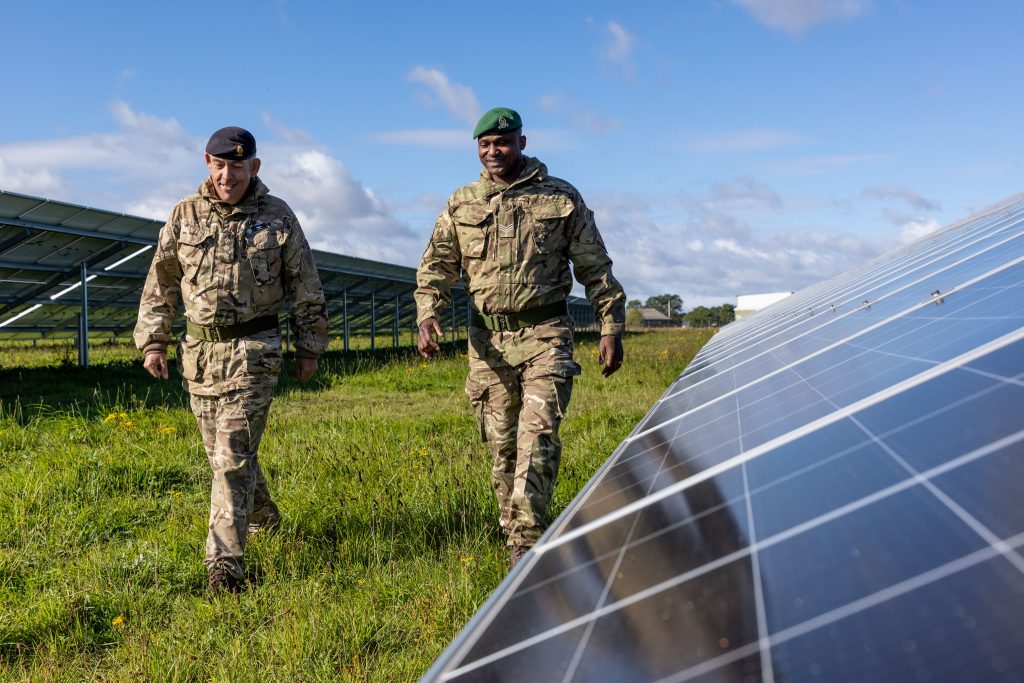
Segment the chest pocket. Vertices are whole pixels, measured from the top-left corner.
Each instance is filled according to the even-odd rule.
[[[529,231],[537,250],[542,254],[548,254],[558,252],[566,247],[568,238],[564,223],[575,208],[571,200],[567,197],[555,195],[539,198],[526,209]]]
[[[290,233],[282,225],[276,223],[268,225],[258,225],[247,228],[243,234],[247,258],[251,267],[255,281],[260,285],[268,285],[274,283],[280,278],[283,249]]]
[[[478,259],[483,258],[486,252],[487,232],[486,228],[491,218],[491,210],[487,203],[481,202],[470,202],[458,206],[452,210],[452,216],[461,253],[464,259]]]
[[[178,260],[181,265],[184,278],[192,284],[196,284],[203,271],[204,266],[212,270],[214,254],[215,237],[212,231],[205,225],[190,223],[183,223],[180,228],[177,243]]]

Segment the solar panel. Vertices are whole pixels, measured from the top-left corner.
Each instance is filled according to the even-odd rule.
[[[836,279],[815,285],[724,329],[708,343],[425,675],[423,681],[704,681],[1024,681],[1024,322],[1024,195],[1019,195]]]

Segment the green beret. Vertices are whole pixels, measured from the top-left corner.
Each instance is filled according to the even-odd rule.
[[[211,136],[206,147],[206,152],[214,157],[234,161],[246,160],[256,154],[256,144],[253,135],[246,130],[239,127],[230,126],[218,130]]]
[[[483,115],[477,124],[473,132],[474,139],[486,134],[502,134],[522,129],[522,121],[519,114],[513,109],[502,107],[498,107],[490,110]]]

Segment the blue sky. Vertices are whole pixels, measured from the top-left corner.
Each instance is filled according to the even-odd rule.
[[[296,2],[58,3],[43,1],[5,6],[4,85],[0,101],[0,188],[159,219],[206,174],[200,157],[208,135],[222,125],[243,125],[257,135],[265,182],[297,211],[314,247],[415,266],[446,196],[480,172],[470,132],[479,113],[493,106],[513,106],[524,116],[527,150],[578,187],[593,210],[630,299],[668,292],[682,295],[686,306],[732,302],[737,294],[794,290],[835,275],[1024,188],[1021,71],[1024,61],[1024,4],[1016,0],[689,0],[674,2],[610,2],[430,3]]]

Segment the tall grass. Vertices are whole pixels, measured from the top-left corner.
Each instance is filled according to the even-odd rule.
[[[256,536],[246,556],[252,587],[237,598],[205,599],[202,554],[208,508],[209,471],[196,427],[178,383],[150,380],[136,362],[112,361],[93,368],[9,368],[0,370],[0,680],[67,681],[416,681],[503,577],[508,557],[497,524],[485,444],[480,444],[463,390],[467,360],[452,347],[444,357],[426,364],[407,350],[327,355],[314,382],[299,387],[287,381],[278,389],[260,459],[285,518],[278,532]],[[562,429],[565,453],[554,505],[560,512],[707,339],[705,332],[669,331],[628,336],[626,366],[610,380],[600,377],[595,337],[581,337],[577,356],[584,368]]]

